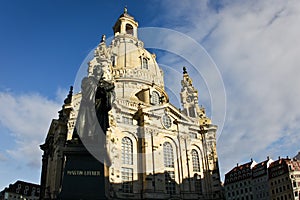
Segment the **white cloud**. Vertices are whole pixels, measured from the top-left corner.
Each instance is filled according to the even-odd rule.
[[[60,105],[55,102],[48,99],[38,94],[27,94],[17,95],[10,93],[4,92],[0,92],[0,125],[6,128],[13,136],[15,140],[15,147],[11,149],[6,149],[6,153],[18,161],[27,165],[36,167],[40,167],[41,159],[41,150],[39,149],[39,145],[42,144],[45,138],[52,118],[57,118],[57,112],[60,107]]]
[[[175,7],[184,7],[173,12],[175,8],[167,7],[171,12],[167,12],[168,19],[178,19],[180,15],[185,15],[185,21],[191,21],[182,25],[179,30],[188,34],[202,43],[212,56],[221,71],[225,84],[227,96],[227,116],[224,129],[218,144],[218,150],[223,174],[233,167],[238,162],[244,162],[253,157],[258,162],[263,160],[269,155],[276,159],[280,155],[294,156],[298,152],[299,130],[300,108],[298,104],[300,100],[300,70],[299,66],[300,60],[299,54],[300,50],[300,28],[299,24],[300,12],[300,2],[296,0],[287,1],[281,0],[267,0],[263,1],[225,1],[223,8],[217,12],[209,6],[209,1],[192,1],[188,4],[178,2]]]
[[[6,161],[7,159],[7,158],[4,154],[0,152],[0,161]]]

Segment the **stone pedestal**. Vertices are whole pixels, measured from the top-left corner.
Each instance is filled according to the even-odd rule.
[[[65,165],[63,174],[62,179],[62,184],[61,191],[59,195],[58,199],[69,200],[91,200],[91,199],[95,200],[106,199],[105,190],[105,185],[104,164],[100,162],[91,155],[82,144],[71,144],[67,145],[65,153]]]

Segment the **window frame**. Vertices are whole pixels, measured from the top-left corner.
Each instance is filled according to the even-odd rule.
[[[174,153],[173,148],[170,142],[164,142],[163,147],[163,151],[164,163],[164,167],[173,168],[174,168],[175,164],[174,166]]]
[[[125,28],[126,34],[128,34],[133,36],[134,34],[134,29],[132,25],[133,24],[127,23],[126,22]]]
[[[142,68],[145,69],[149,69],[149,65],[147,57],[142,57]]]
[[[201,170],[200,164],[199,155],[198,151],[194,149],[192,149],[191,153],[192,159],[192,164],[194,173],[195,172],[200,172]]]
[[[122,167],[121,170],[122,187],[122,192],[127,193],[133,193],[133,168]]]
[[[124,138],[123,136],[121,143],[122,143],[121,148],[122,146],[122,164],[131,165],[133,165],[133,144],[132,140],[129,137],[125,136]]]

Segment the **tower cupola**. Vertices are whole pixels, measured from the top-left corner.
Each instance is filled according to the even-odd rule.
[[[114,34],[116,36],[120,34],[126,34],[131,35],[137,38],[137,34],[138,22],[136,22],[132,16],[128,14],[127,8],[125,6],[124,11],[124,13],[119,17],[113,28]]]

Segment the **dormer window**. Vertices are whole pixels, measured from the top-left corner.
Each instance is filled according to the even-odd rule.
[[[148,59],[144,57],[143,60],[143,64],[142,64],[144,69],[148,69]]]
[[[149,58],[145,57],[145,55],[143,52],[142,54],[139,58],[141,59],[141,69],[149,69],[149,62],[148,64]]]
[[[133,26],[130,24],[126,24],[126,33],[132,35],[133,35]]]
[[[151,95],[151,104],[156,105],[160,104],[159,103],[159,94],[155,91],[153,91]]]

